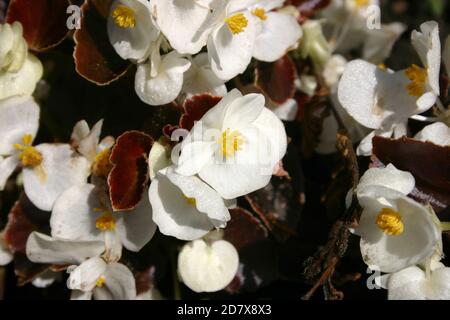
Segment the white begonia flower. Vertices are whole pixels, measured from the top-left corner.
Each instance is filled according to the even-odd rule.
[[[204,236],[214,228],[224,228],[230,219],[230,215],[227,206],[228,202],[225,202],[212,188],[195,176],[185,176],[177,174],[172,167],[158,171],[149,188],[149,197],[153,212],[153,220],[158,226],[161,233],[183,240],[192,240],[200,238]]]
[[[444,146],[450,146],[450,128],[445,124],[441,122],[438,122],[427,126],[415,136],[415,139],[426,142],[429,141],[437,145]]]
[[[105,262],[102,258],[94,257],[83,262],[78,266],[74,265],[69,267],[67,271],[70,275],[67,281],[67,287],[72,290],[71,300],[90,300],[93,296],[95,300],[134,300],[136,297],[136,288],[135,279],[131,271],[123,264],[115,262]]]
[[[7,246],[3,239],[3,232],[0,232],[0,266],[4,266],[10,263],[13,259],[13,255],[7,247]]]
[[[331,50],[330,46],[323,33],[322,26],[322,21],[316,20],[307,20],[302,26],[303,32],[303,36],[299,45],[299,51],[300,55],[304,60],[308,57],[311,59],[316,69],[322,70],[325,65],[331,57]]]
[[[387,282],[386,288],[388,291],[388,300],[450,300],[450,268],[446,267],[441,263],[435,263],[429,271],[425,271],[421,268],[417,266],[412,266],[392,274],[387,275],[386,283]]]
[[[223,80],[219,79],[211,69],[209,64],[208,57],[207,53],[200,53],[192,59],[190,68],[188,70],[184,75],[184,82],[182,91],[189,97],[196,94],[209,93],[215,96],[223,96],[227,94],[227,89],[225,84]]]
[[[439,95],[440,44],[438,26],[436,22],[431,21],[421,25],[422,33],[416,31],[412,32],[412,43],[426,68],[422,68],[414,65],[405,70],[393,73],[389,70],[385,70],[362,60],[356,60],[348,63],[340,82],[338,92],[339,101],[351,116],[362,125],[376,130],[363,140],[358,150],[358,155],[370,155],[372,148],[372,139],[374,135],[389,137],[393,136],[397,138],[406,134],[406,124],[409,117],[425,112],[434,105]]]
[[[112,45],[120,57],[125,60],[129,59],[135,61],[141,61],[147,58],[150,53],[151,49],[159,34],[159,31],[153,23],[149,0],[115,0],[112,4],[108,20],[108,25],[107,29],[109,38]]]
[[[152,50],[149,60],[145,63],[139,64],[137,70],[135,78],[135,90],[140,99],[147,104],[157,106],[167,104],[176,99],[182,90],[184,74],[191,66],[191,62],[174,50],[169,53],[161,56],[160,49],[163,39],[161,36]]]
[[[239,266],[239,259],[238,252],[232,244],[223,240],[212,241],[206,240],[195,240],[195,241],[185,244],[178,256],[178,272],[181,279],[187,287],[196,292],[215,292],[223,289],[232,281],[235,276]]]
[[[423,262],[434,254],[435,249],[439,246],[441,233],[439,228],[435,223],[433,216],[425,207],[406,196],[413,190],[415,182],[411,174],[398,170],[392,164],[383,169],[377,168],[369,169],[362,178],[357,188],[357,194],[359,202],[363,210],[356,233],[361,236],[360,244],[361,252],[364,262],[370,266],[377,266],[381,272],[395,272],[410,266]]]
[[[284,5],[284,0],[263,0],[252,6],[248,9],[253,15],[257,17],[257,34],[255,42],[255,46],[253,52],[253,57],[261,61],[270,62],[276,61],[286,54],[290,50],[295,49],[302,35],[302,29],[294,16],[284,12],[272,10],[280,8]]]
[[[86,184],[82,185],[77,185],[69,189],[62,194],[55,203],[50,221],[51,231],[52,236],[59,239],[76,240],[94,240],[105,241],[106,251],[105,256],[109,262],[119,261],[121,255],[123,246],[131,251],[138,252],[143,246],[149,242],[155,233],[156,227],[152,220],[152,210],[147,198],[148,197],[144,197],[135,209],[127,212],[113,212],[111,208],[110,201],[105,190],[92,184]]]
[[[43,68],[41,62],[33,55],[28,53],[28,46],[23,36],[23,30],[22,25],[17,21],[12,24],[0,24],[0,100],[20,95],[31,95],[35,89],[37,83],[43,75]]]
[[[34,155],[37,154],[31,146],[32,141],[37,132],[39,123],[39,107],[32,97],[14,97],[0,100],[0,137],[0,191],[4,189],[6,181],[20,163],[21,161],[27,164],[32,164],[34,158],[37,162],[39,157],[35,159]],[[22,150],[21,145],[25,142],[29,147],[28,151]]]
[[[111,136],[107,136],[100,141],[100,137],[103,123],[103,120],[98,121],[91,130],[85,120],[81,120],[75,124],[71,137],[71,143],[77,151],[87,159],[91,167],[91,170],[94,175],[100,177],[107,178],[111,167],[109,160],[112,148],[116,140]]]
[[[243,96],[236,88],[226,95],[216,106],[211,109],[195,124],[190,133],[181,144],[181,152],[176,170],[179,174],[189,176],[197,174],[221,196],[226,199],[233,199],[264,187],[269,183],[273,170],[278,162],[285,156],[287,145],[287,138],[284,125],[273,112],[266,108],[264,96],[260,94],[250,94]]]

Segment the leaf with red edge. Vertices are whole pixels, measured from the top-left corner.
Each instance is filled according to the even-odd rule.
[[[74,35],[74,39],[76,44],[74,55],[76,70],[81,76],[98,85],[106,85],[120,78],[128,69],[131,63],[122,59],[116,52],[110,43],[107,31],[107,20],[112,0],[86,0],[82,7],[82,13],[81,28],[76,31]]]
[[[39,52],[47,50],[57,45],[62,42],[70,31],[67,27],[66,23],[68,18],[66,11],[70,3],[68,0],[11,0],[7,11],[6,20],[9,24],[17,21],[21,23],[23,27],[24,35],[30,49]]]
[[[198,121],[202,118],[204,114],[212,108],[219,103],[222,98],[213,96],[208,94],[199,94],[201,95],[196,95],[188,99],[184,102],[183,107],[184,112],[180,119],[180,127],[187,130],[191,130],[194,125],[194,122]]]
[[[296,66],[292,60],[287,54],[284,57],[272,63],[259,62],[256,68],[256,86],[263,90],[267,96],[277,104],[283,104],[289,99],[293,98],[295,93],[295,80],[297,76]]]
[[[416,187],[411,196],[419,201],[430,203],[436,211],[441,211],[450,205],[450,147],[445,147],[436,145],[430,142],[424,142],[404,137],[397,140],[384,138],[378,136],[373,138],[373,153],[375,157],[385,165],[392,163],[397,168],[404,171],[408,171],[415,177],[416,183]]]
[[[306,19],[311,17],[315,14],[320,10],[326,8],[331,2],[331,0],[288,0],[287,3],[288,4],[292,5],[297,8],[300,14],[298,19],[301,22],[305,21]]]
[[[153,138],[145,133],[137,131],[130,131],[121,135],[117,140],[115,145],[112,150],[110,158],[113,167],[108,177],[109,190],[112,207],[114,211],[125,211],[134,209],[141,199],[149,179],[148,172],[148,155],[153,144]]]

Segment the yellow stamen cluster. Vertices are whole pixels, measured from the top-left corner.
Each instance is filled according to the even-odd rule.
[[[242,145],[244,142],[244,140],[240,132],[236,130],[232,132],[229,128],[224,131],[223,132],[219,144],[220,142],[220,150],[222,155],[226,158],[234,155],[237,151],[241,150]]]
[[[42,163],[43,159],[42,154],[37,150],[33,147],[31,146],[32,142],[32,136],[29,134],[25,134],[22,139],[23,143],[24,144],[13,144],[16,149],[21,151],[20,156],[19,154],[19,159],[24,167],[33,167],[33,168],[38,166]]]
[[[385,233],[392,236],[397,236],[403,233],[404,227],[400,213],[390,208],[383,208],[377,216],[376,223],[381,230]]]
[[[114,21],[119,27],[126,28],[134,28],[136,24],[136,21],[135,14],[134,10],[124,5],[118,5],[112,12],[112,17]]]
[[[104,283],[105,285],[106,279],[104,276],[100,276],[97,280],[96,283],[96,287],[100,287],[99,288],[103,287]]]
[[[414,64],[409,68],[405,71],[406,77],[412,82],[406,87],[410,96],[419,97],[421,96],[425,93],[426,89],[426,84],[428,76],[427,74],[427,70],[418,66]]]
[[[101,177],[107,177],[112,168],[112,166],[110,160],[111,149],[107,148],[97,154],[92,165],[92,171],[94,175]]]
[[[267,20],[268,16],[267,18],[266,12],[264,8],[257,8],[252,11],[252,13],[253,15],[264,21]]]
[[[187,197],[186,195],[182,194],[183,198],[186,200],[189,205],[196,206],[196,199],[194,198]]]
[[[233,35],[239,34],[239,33],[243,32],[248,25],[248,21],[244,14],[242,13],[237,13],[227,18],[226,17],[225,21]]]
[[[114,217],[112,213],[108,211],[106,211],[102,216],[96,219],[96,225],[95,223],[96,228],[100,230],[101,231],[111,231],[115,230],[116,226],[116,222]]]

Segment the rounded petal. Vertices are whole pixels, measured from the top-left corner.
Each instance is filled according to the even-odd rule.
[[[0,72],[0,100],[19,95],[25,95],[30,96],[34,92],[37,83],[41,78],[43,74],[43,67],[40,61],[33,54],[29,54],[23,65],[17,72]]]
[[[79,290],[84,292],[88,292],[93,290],[96,286],[97,282],[100,277],[104,276],[107,269],[107,265],[104,260],[98,257],[94,257],[87,260],[82,263],[78,266],[69,271],[70,275],[67,281],[67,288],[74,290]]]
[[[431,294],[429,298],[435,300],[450,300],[450,268],[444,267],[433,271],[431,277],[430,281],[430,285],[433,289]]]
[[[50,223],[52,236],[57,238],[71,240],[103,240],[104,238],[101,232],[95,226],[98,215],[94,210],[101,207],[94,184],[90,184],[75,185],[61,194],[56,201],[53,208]]]
[[[152,15],[149,1],[145,0],[115,0],[112,4],[107,26],[109,39],[115,50],[122,59],[132,59],[138,61],[145,59],[149,54],[153,43],[157,38],[159,34],[158,30],[154,25],[152,19]],[[134,11],[135,19],[135,26],[127,28],[122,27],[116,24],[112,16],[114,10],[121,5],[129,8]]]
[[[162,105],[170,103],[177,98],[181,91],[183,84],[184,73],[190,68],[190,61],[181,57],[177,52],[173,51],[172,52],[162,57],[162,62],[155,78],[151,76],[151,64],[147,63],[138,65],[135,80],[135,89],[137,94],[141,100],[150,105]]]
[[[0,155],[9,155],[17,152],[14,147],[14,144],[23,144],[22,140],[25,134],[29,134],[34,138],[38,130],[40,109],[33,97],[22,97],[17,96],[6,99],[0,101],[0,137]]]
[[[250,13],[244,13],[248,21],[248,24],[244,31],[238,34],[232,34],[227,24],[226,23],[213,31],[208,40],[207,45],[210,63],[213,72],[221,79],[228,80],[244,72],[247,68],[251,60],[254,48],[256,33],[255,23]]]
[[[376,186],[377,191],[373,193],[359,197],[360,203],[364,209],[360,221],[359,232],[361,235],[360,247],[362,256],[366,264],[371,265],[378,266],[382,272],[395,272],[405,268],[422,262],[432,255],[441,235],[430,214],[425,207],[393,190]],[[391,208],[401,214],[401,218],[404,225],[404,230],[400,235],[394,236],[388,235],[381,230],[376,223],[377,217],[381,210],[386,207]],[[382,197],[383,201],[377,200]]]
[[[103,276],[104,276],[105,280],[104,286],[100,288],[95,288],[94,293],[94,298],[97,300],[134,300],[136,297],[136,288],[135,279],[132,273],[125,265],[118,263],[110,263],[107,267],[106,271]]]
[[[198,142],[194,142],[183,144],[182,147],[176,170],[178,173],[187,176],[191,176],[199,173],[204,166],[209,162],[214,152],[214,143],[212,142],[196,141]]]
[[[64,265],[71,264],[78,264],[89,258],[98,256],[104,252],[105,248],[104,241],[74,241],[57,239],[37,232],[32,232],[28,238],[26,246],[26,253],[29,260],[36,263],[44,263]]]
[[[180,189],[183,194],[188,198],[195,199],[195,205],[198,211],[205,214],[209,217],[216,228],[223,228],[230,219],[230,215],[223,199],[212,188],[195,176],[187,177],[176,173],[172,167],[167,169],[166,175],[169,180]]]
[[[156,140],[153,144],[148,156],[149,170],[149,175],[150,179],[153,179],[158,171],[167,167],[171,165],[170,150],[171,150],[170,145],[163,144]]]
[[[117,231],[125,248],[131,251],[138,252],[151,240],[156,230],[156,225],[153,221],[152,216],[152,209],[148,198],[144,196],[138,205],[133,211],[121,213],[122,218],[117,221]]]
[[[412,192],[415,186],[415,181],[414,177],[410,172],[398,170],[393,164],[389,164],[384,168],[371,168],[365,172],[361,178],[357,188],[358,195],[364,193],[364,188],[369,187],[376,186],[380,186],[392,189],[402,193],[406,195]]]
[[[196,292],[215,292],[224,289],[233,279],[238,269],[239,261],[239,257],[237,252],[233,245],[228,242],[222,240],[216,241],[210,244],[202,240],[197,240],[185,245],[179,254],[178,259],[178,271],[182,281],[192,290]]]
[[[43,155],[43,160],[41,164],[35,168],[24,168],[23,173],[24,186],[25,192],[34,205],[40,209],[46,211],[51,211],[55,201],[65,190],[75,185],[85,184],[90,171],[90,166],[87,159],[74,153],[71,149],[69,145],[63,144],[59,145],[53,144],[40,144],[34,148]]]
[[[222,131],[228,128],[232,129],[236,129],[254,122],[261,116],[265,106],[265,97],[261,94],[248,94],[239,98],[238,98],[227,105],[224,116],[222,122]]]
[[[199,212],[194,205],[190,204],[183,194],[181,190],[170,181],[165,174],[164,169],[155,175],[157,176],[152,182],[149,189],[149,198],[153,211],[153,220],[158,225],[159,229],[163,234],[175,237],[182,240],[191,240],[201,238],[214,228],[214,226],[206,214]]]
[[[432,124],[427,126],[420,132],[415,136],[415,139],[423,141],[429,141],[437,145],[444,146],[450,146],[450,128],[446,124],[439,122]]]
[[[270,12],[266,14],[267,18],[266,20],[260,22],[262,25],[262,31],[257,35],[255,45],[253,52],[253,57],[261,61],[269,62],[273,62],[279,59],[298,43],[302,35],[302,30],[296,18],[288,14],[276,12]]]
[[[197,0],[185,0],[181,1],[175,0],[152,0],[151,5],[156,17],[156,23],[168,40],[172,48],[183,54],[197,54],[206,44],[208,34],[200,32],[201,27],[203,26],[210,14],[210,10],[206,7],[198,4]]]
[[[91,162],[93,162],[98,152],[98,148],[100,137],[101,132],[103,124],[103,119],[98,121],[89,132],[87,136],[82,139],[79,143],[77,150],[83,155]]]
[[[388,285],[388,300],[426,300],[426,296],[425,285],[426,280],[425,273],[419,267],[413,266],[395,273],[394,273],[389,276]]]

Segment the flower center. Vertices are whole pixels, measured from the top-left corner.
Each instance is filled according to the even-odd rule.
[[[418,66],[414,64],[405,71],[406,77],[412,82],[406,87],[410,96],[418,97],[422,96],[425,92],[426,88],[426,84],[428,75],[427,74],[427,70]]]
[[[125,28],[134,28],[136,24],[135,14],[134,10],[124,5],[119,5],[113,10],[112,14],[112,18],[113,18],[115,23],[120,27]]]
[[[33,147],[31,146],[32,142],[32,136],[29,134],[25,134],[22,139],[23,143],[24,144],[14,144],[14,148],[18,150],[22,151],[19,156],[19,159],[24,167],[35,167],[39,166],[42,162],[43,158],[41,153]]]
[[[248,21],[244,14],[242,13],[237,13],[227,18],[226,17],[225,21],[233,35],[239,34],[239,33],[243,32],[248,25]]]
[[[95,158],[92,167],[92,171],[96,176],[103,177],[107,177],[112,168],[112,166],[109,159],[110,159],[111,150],[112,149],[108,148],[98,153]]]
[[[356,6],[356,7],[361,8],[365,7],[369,4],[369,0],[354,0],[354,2]]]
[[[103,287],[104,283],[105,285],[106,279],[104,276],[100,276],[97,280],[96,283],[96,287],[100,287],[99,288]]]
[[[187,197],[186,195],[182,194],[182,196],[186,201],[189,205],[196,206],[196,199],[194,198]]]
[[[376,223],[381,230],[385,233],[389,235],[397,236],[403,233],[404,229],[404,225],[402,221],[400,213],[390,208],[383,208],[380,212],[377,217]]]
[[[241,150],[242,145],[244,141],[244,139],[239,131],[235,130],[232,133],[229,128],[224,131],[223,132],[220,141],[220,146],[221,146],[220,150],[222,155],[226,158],[234,155],[237,151]]]
[[[116,224],[115,219],[110,211],[106,211],[102,216],[96,219],[96,223],[95,224],[96,228],[102,231],[111,231],[115,230]]]
[[[252,13],[253,15],[264,21],[268,19],[267,18],[266,12],[264,8],[257,8],[252,11]]]

